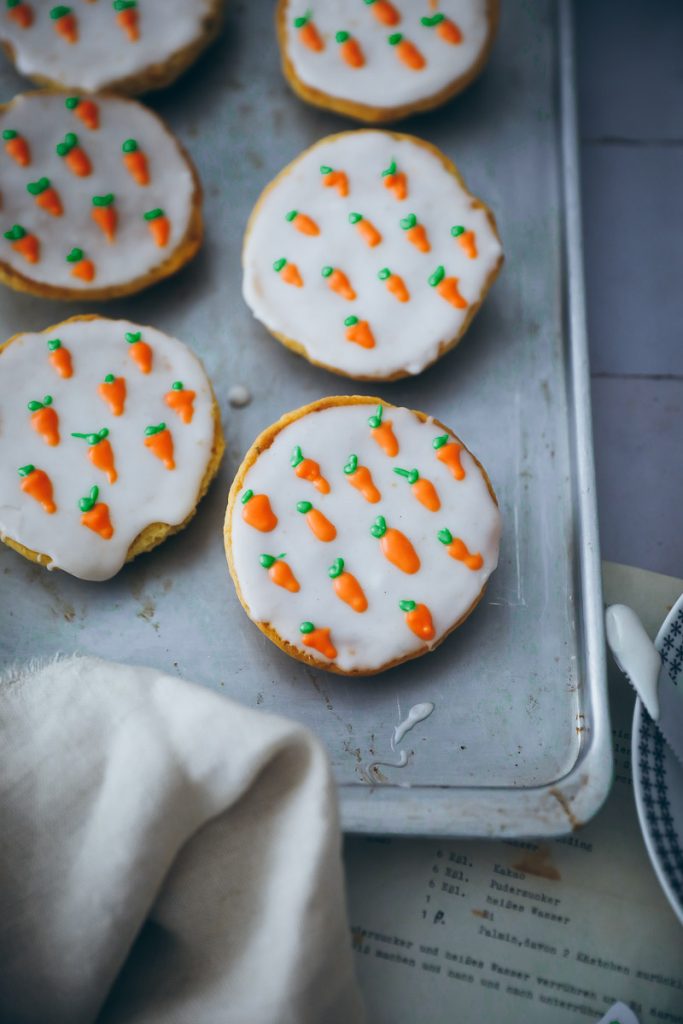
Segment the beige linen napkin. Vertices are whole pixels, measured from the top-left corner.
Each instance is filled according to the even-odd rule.
[[[9,676],[0,682],[0,1019],[6,1024],[81,1022],[167,1024],[351,1024],[363,1017],[352,969],[344,897],[335,794],[326,757],[314,738],[298,724],[244,708],[207,690],[147,668],[133,668],[90,658],[70,658]]]

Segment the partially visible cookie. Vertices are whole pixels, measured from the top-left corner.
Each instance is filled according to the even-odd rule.
[[[104,94],[93,97],[66,97],[45,90],[20,95],[0,109],[0,168],[2,179],[2,206],[0,210],[0,280],[15,289],[54,299],[84,298],[101,300],[134,293],[178,271],[196,252],[202,240],[201,188],[194,168],[179,142],[155,114],[136,101]]]
[[[347,675],[371,675],[432,650],[474,610],[498,561],[501,521],[494,492],[482,466],[450,429],[425,414],[392,406],[373,397],[328,397],[287,414],[260,435],[245,456],[231,488],[225,522],[225,544],[230,571],[243,607],[261,631],[285,652],[309,664]]]
[[[463,90],[482,70],[488,58],[498,22],[499,0],[433,0],[418,5],[414,0],[352,0],[279,0],[276,18],[284,74],[294,91],[306,102],[370,123],[383,123],[434,108]]]
[[[17,334],[0,348],[0,539],[24,556],[48,568],[59,568],[84,580],[107,580],[136,555],[151,549],[188,524],[218,468],[224,447],[220,416],[212,388],[200,361],[182,342],[150,327],[91,316],[75,317],[37,333]]]
[[[191,64],[216,35],[220,26],[223,0],[72,0],[71,5],[54,5],[44,0],[3,0],[0,18],[0,40],[18,71],[38,84],[64,90],[92,92],[108,89],[132,95],[168,86]]]
[[[460,341],[504,261],[495,220],[487,205],[469,192],[455,165],[435,147],[414,136],[378,130],[359,130],[326,137],[291,162],[264,190],[249,219],[243,247],[243,294],[252,311],[277,339],[315,364],[356,379],[391,380],[420,372]]]

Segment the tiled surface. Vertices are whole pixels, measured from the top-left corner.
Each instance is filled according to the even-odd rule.
[[[683,48],[683,4],[678,0],[601,0],[577,0],[576,15],[586,280],[593,386],[594,424],[602,554],[608,559],[674,575],[683,575],[683,229],[683,79],[680,71]]]

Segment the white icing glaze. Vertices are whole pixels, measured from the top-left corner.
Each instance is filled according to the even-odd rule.
[[[303,344],[310,358],[350,376],[385,378],[401,370],[416,375],[439,355],[440,348],[459,335],[469,310],[453,308],[427,281],[438,265],[443,265],[448,276],[458,277],[460,292],[470,305],[476,303],[501,257],[502,247],[484,211],[433,151],[413,137],[364,130],[328,137],[298,158],[263,196],[248,231],[244,251],[244,297],[254,314],[268,329]],[[376,346],[368,350],[347,340],[344,320],[352,314],[370,323]],[[331,290],[320,271],[326,264],[345,271],[358,298],[349,302]],[[424,254],[408,241],[399,221],[412,212],[427,231],[432,250]],[[408,177],[408,197],[400,202],[385,185],[381,174],[393,160]],[[362,213],[382,234],[382,241],[371,249],[348,220],[351,212]],[[410,293],[410,302],[398,302],[377,275],[385,266],[402,277]],[[323,185],[320,165],[346,171],[350,183],[347,198]],[[285,284],[272,265],[281,257],[297,265],[305,284],[300,288]],[[478,257],[470,260],[449,230],[456,225],[475,231]],[[285,217],[293,208],[312,217],[320,229],[318,237],[301,234]]]
[[[251,393],[247,387],[243,385],[235,385],[228,391],[228,400],[231,406],[238,408],[242,408],[249,404],[252,399]]]
[[[50,81],[64,88],[73,88],[93,92],[130,77],[144,74],[147,69],[167,62],[173,55],[192,43],[203,34],[205,20],[217,6],[213,0],[139,0],[137,7],[139,22],[139,39],[131,43],[118,24],[111,0],[74,0],[68,5],[77,18],[79,38],[73,45],[56,33],[49,11],[56,5],[50,0],[26,0],[34,12],[33,25],[23,30],[9,17],[4,4],[0,24],[0,39],[9,43],[14,50],[17,69],[27,77]]]
[[[654,644],[647,634],[638,616],[630,607],[623,605],[613,605],[606,610],[606,635],[611,650],[617,664],[631,682],[651,718],[656,721],[659,717],[658,680],[661,667],[661,657]]]
[[[317,0],[309,4],[303,0],[288,0],[285,8],[287,53],[297,76],[305,85],[340,99],[379,108],[391,108],[414,104],[439,93],[471,70],[481,57],[488,38],[487,0],[443,0],[438,9],[461,29],[462,42],[451,46],[439,36],[435,28],[422,25],[420,17],[433,15],[426,3],[417,4],[412,0],[391,0],[401,17],[400,24],[389,27],[379,23],[369,7],[360,0],[351,3],[340,0]],[[320,53],[307,48],[301,41],[293,19],[303,15],[307,9],[312,9],[314,22],[326,46]],[[399,59],[395,47],[388,44],[388,37],[399,32],[416,46],[427,63],[421,70],[412,70]],[[360,68],[351,67],[341,58],[335,36],[341,30],[349,32],[360,44],[366,63]]]
[[[391,742],[391,749],[394,750],[408,732],[412,730],[414,726],[428,718],[434,712],[434,704],[431,702],[422,702],[413,706],[404,720],[397,725],[394,730]]]
[[[324,663],[327,659],[303,644],[299,626],[305,620],[320,628],[328,627],[337,652],[336,665],[344,671],[369,671],[432,646],[469,610],[497,563],[501,526],[500,515],[483,476],[468,451],[461,454],[466,479],[456,482],[447,466],[436,458],[431,441],[444,432],[431,421],[423,424],[410,410],[385,406],[385,420],[391,420],[401,449],[395,458],[389,458],[371,436],[367,418],[374,412],[374,403],[331,407],[310,414],[286,426],[247,472],[232,513],[232,564],[249,614],[256,622],[269,623],[282,638]],[[378,515],[409,538],[422,561],[420,571],[409,576],[386,560],[370,528]],[[327,571],[337,557],[345,559],[345,570],[357,577],[368,599],[366,612],[357,613],[337,596]],[[241,498],[246,489],[269,495],[278,523],[274,531],[262,533],[245,523]],[[442,504],[440,511],[430,512],[416,500],[407,481],[392,472],[395,466],[417,470],[436,487]],[[436,636],[427,645],[410,630],[398,602],[403,599],[427,604],[431,612]],[[350,453],[357,454],[360,465],[367,466],[382,497],[378,503],[368,503],[342,471]],[[475,572],[451,558],[436,533],[446,527],[484,558],[483,568]],[[294,594],[274,584],[258,559],[261,554],[283,554],[302,588]],[[298,478],[289,463],[293,446],[300,445],[305,457],[316,460],[331,489],[327,495],[319,493],[311,482]],[[305,518],[296,508],[298,501],[309,501],[335,525],[338,537],[330,543],[320,542],[311,532]]]
[[[211,387],[199,360],[182,342],[150,327],[99,318],[66,323],[43,332],[22,334],[0,353],[0,534],[50,557],[53,566],[86,580],[107,580],[119,570],[134,539],[149,524],[158,522],[174,525],[181,523],[194,507],[211,454],[214,431]],[[87,442],[71,436],[72,432],[95,432],[107,426],[119,479],[110,485],[105,474],[90,463]],[[82,525],[78,503],[96,483],[100,501],[108,504],[115,535],[108,541]],[[59,420],[60,444],[51,448],[31,426],[27,403],[51,394]],[[48,515],[34,498],[23,492],[17,469],[27,463],[45,471],[52,481],[57,512]],[[144,444],[145,427],[165,422],[173,437],[176,468],[169,471]],[[186,425],[166,403],[163,397],[177,379],[196,393],[193,419]],[[116,416],[98,393],[98,386],[107,374],[125,377],[127,394],[123,415]],[[154,352],[151,373],[143,374],[131,357],[124,333],[140,331]],[[46,341],[57,336],[71,353],[74,373],[70,378],[61,378],[50,363]]]
[[[0,218],[3,233],[17,223],[39,239],[41,246],[40,261],[31,265],[0,235],[0,258],[18,272],[35,282],[84,292],[120,285],[145,275],[165,261],[183,241],[190,223],[195,193],[193,175],[173,136],[149,110],[137,102],[116,97],[98,97],[100,128],[90,131],[71,110],[66,108],[64,95],[39,92],[20,95],[0,113],[0,161],[3,203]],[[115,241],[111,245],[92,218],[92,196],[114,193],[118,224]],[[92,164],[92,173],[84,178],[75,176],[54,149],[72,131]],[[148,157],[150,181],[146,187],[137,185],[124,166],[121,146],[132,137]],[[60,196],[64,212],[58,218],[38,207],[26,184],[47,177]],[[31,165],[22,168],[7,154],[1,134],[5,128],[20,132],[31,149]],[[172,225],[168,242],[162,249],[155,244],[143,213],[161,207]],[[92,283],[73,277],[66,256],[76,246],[95,263],[96,275]]]

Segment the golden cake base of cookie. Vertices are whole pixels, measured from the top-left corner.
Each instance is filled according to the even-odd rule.
[[[139,555],[151,551],[169,537],[185,528],[193,518],[201,501],[218,471],[224,453],[225,443],[218,404],[210,381],[213,399],[212,410],[214,425],[214,433],[211,456],[197,494],[192,512],[180,524],[151,523],[142,530],[130,545],[125,562],[130,562]],[[48,555],[32,550],[17,542],[8,536],[0,538],[6,545],[27,559],[44,567],[50,566],[52,559]],[[97,320],[99,316],[92,314],[85,314],[71,317],[43,329],[41,333],[57,331],[66,324],[73,322]],[[0,345],[0,354],[18,338],[25,332],[13,336]]]
[[[287,413],[260,434],[246,453],[230,488],[224,526],[224,545],[229,569],[239,601],[250,619],[266,637],[289,656],[310,666],[340,675],[354,677],[367,677],[376,675],[435,650],[471,615],[485,594],[487,583],[483,586],[476,599],[459,619],[430,648],[426,645],[404,657],[398,658],[376,668],[366,669],[343,670],[333,662],[321,660],[295,646],[286,640],[267,622],[258,621],[253,618],[242,592],[232,557],[232,516],[247,473],[262,453],[270,447],[280,432],[292,423],[310,414],[335,406],[364,405],[375,407],[381,404],[388,411],[397,407],[377,397],[356,395],[326,397]],[[498,505],[498,501],[487,473],[479,461],[453,432],[437,419],[416,410],[410,410],[421,423],[431,420],[435,427],[445,432],[467,451],[482,475],[493,501]]]
[[[494,234],[502,246],[494,213],[486,203],[471,195],[457,166],[437,146],[409,134],[391,131],[385,133],[397,140],[407,139],[423,148],[438,158],[446,171],[454,177],[460,186],[472,198],[472,208],[483,211]],[[312,358],[303,344],[292,338],[266,327],[270,334],[284,346],[314,365],[345,378],[362,381],[394,381],[415,375],[408,370],[399,370],[390,375],[368,375],[347,373],[342,369]],[[319,147],[349,133],[341,132],[323,138],[300,154],[276,175],[263,190],[250,214],[245,231],[242,248],[243,262],[251,229],[258,216],[266,198],[280,183],[303,157]],[[457,335],[441,344],[437,353],[432,360],[423,367],[422,372],[459,344],[499,274],[504,262],[504,255],[501,250],[500,258],[488,276],[477,301],[470,304],[466,317]],[[357,136],[372,129],[357,129],[353,134]]]
[[[144,275],[116,286],[97,288],[67,288],[36,281],[20,272],[0,257],[0,282],[13,290],[34,295],[38,297],[63,301],[77,300],[92,301],[104,301],[135,294],[173,275],[194,258],[203,241],[203,217],[202,213],[203,189],[195,166],[186,148],[155,112],[146,108],[149,115],[161,123],[164,129],[172,138],[191,173],[194,187],[191,217],[186,233],[180,243],[168,257]],[[93,98],[123,98],[111,91],[92,94]],[[14,100],[6,104],[0,104],[0,113],[11,109]],[[33,90],[30,95],[52,94],[52,90]],[[26,94],[18,94],[17,99]]]
[[[111,80],[100,92],[110,92],[125,96],[138,96],[148,92],[159,90],[172,85],[197,59],[201,54],[217,37],[221,29],[223,21],[223,0],[213,0],[213,8],[204,20],[201,31],[197,38],[186,46],[172,54],[165,61],[149,65],[140,73],[123,78]],[[97,95],[86,90],[80,84],[68,85],[36,73],[26,76],[36,84],[54,91],[87,95]],[[13,65],[16,65],[14,46],[5,39],[0,45]]]
[[[417,102],[403,104],[392,107],[376,107],[369,104],[363,104],[331,95],[304,83],[298,76],[287,52],[286,39],[286,7],[288,0],[278,0],[275,16],[277,36],[280,49],[282,70],[289,85],[297,96],[310,105],[337,113],[370,125],[381,125],[401,120],[413,114],[427,112],[446,103],[468,87],[481,73],[488,61],[495,38],[500,14],[499,0],[488,0],[487,9],[488,34],[486,43],[478,60],[468,71],[451,82],[438,92]]]

